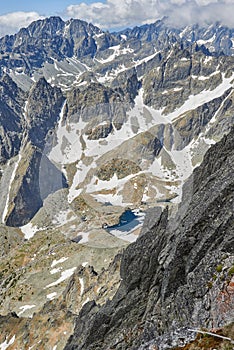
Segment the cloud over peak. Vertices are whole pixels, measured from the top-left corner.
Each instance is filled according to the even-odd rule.
[[[234,26],[234,20],[232,14],[234,10],[234,0],[106,0],[104,3],[100,2],[96,2],[89,4],[81,3],[77,5],[72,5],[68,6],[66,12],[68,17],[79,18],[92,23],[105,29],[127,27],[153,22],[165,16],[169,18],[169,24],[176,26],[181,26],[195,24],[207,24],[219,21],[225,25]]]
[[[164,17],[168,17],[168,23],[172,26],[181,27],[194,24],[210,24],[218,21],[222,24],[230,27],[234,27],[234,18],[232,15],[234,12],[234,0],[103,0],[90,3],[82,2],[78,4],[70,4],[64,11],[64,19],[72,18],[76,18],[90,22],[104,29],[115,30],[153,22]],[[44,18],[45,17],[36,12],[14,12],[0,16],[0,36],[17,32],[22,27],[26,27],[33,21]]]
[[[0,16],[0,37],[1,37],[7,34],[13,34],[18,30],[23,27],[27,27],[31,22],[40,19],[44,18],[41,16],[36,12],[27,12],[17,11],[19,12],[14,12],[3,15]]]

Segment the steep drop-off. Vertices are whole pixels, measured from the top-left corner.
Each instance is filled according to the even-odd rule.
[[[69,340],[65,350],[78,349],[82,350],[139,349],[167,349],[192,339],[195,335],[187,329],[204,327],[209,328],[219,327],[232,322],[234,317],[233,306],[234,293],[233,282],[234,248],[233,194],[234,182],[233,176],[234,146],[234,128],[230,133],[208,151],[201,166],[195,170],[184,189],[185,194],[183,203],[176,217],[168,221],[166,209],[162,214],[155,226],[127,248],[123,255],[121,266],[121,274],[122,282],[112,301],[108,301],[103,307],[99,307],[95,302],[90,302],[85,305],[77,318],[74,334]]]

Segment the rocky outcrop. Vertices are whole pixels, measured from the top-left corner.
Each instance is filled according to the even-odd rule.
[[[137,73],[135,68],[127,70],[121,73],[112,81],[111,86],[113,88],[120,88],[125,100],[129,103],[133,103],[136,96],[137,96],[139,88],[140,88],[140,83],[138,80]]]
[[[195,170],[185,189],[184,204],[180,208],[176,217],[168,221],[167,210],[163,212],[155,226],[127,248],[123,255],[121,266],[122,283],[112,301],[107,303],[101,308],[93,302],[87,303],[77,318],[74,334],[69,340],[65,350],[76,349],[150,349],[154,346],[160,349],[170,348],[182,341],[193,337],[189,331],[184,333],[184,328],[191,327],[219,327],[229,323],[233,320],[233,265],[234,261],[233,240],[233,190],[234,128],[230,133],[208,151],[201,166]]]
[[[195,45],[189,48],[182,47],[177,44],[171,51],[169,55],[165,53],[162,60],[157,65],[154,62],[154,68],[148,72],[147,71],[143,79],[144,97],[145,104],[153,107],[156,109],[163,109],[163,113],[166,115],[183,105],[184,102],[191,96],[196,95],[206,90],[214,90],[223,80],[222,74],[227,77],[227,72],[230,71],[228,67],[233,66],[233,60],[225,56],[221,62],[219,58],[207,55]]]
[[[166,17],[163,20],[159,20],[154,23],[144,25],[140,27],[135,27],[132,29],[127,29],[118,34],[126,35],[127,39],[132,41],[137,39],[147,44],[147,42],[153,42],[157,51],[170,45],[174,42],[182,41],[188,45],[195,42],[204,47],[207,51],[225,54],[226,55],[233,55],[233,47],[231,41],[233,34],[233,30],[225,26],[223,26],[218,22],[207,27],[206,26],[202,27],[196,24],[191,26],[179,28],[173,28]]]
[[[90,24],[78,20],[62,21],[58,16],[33,23],[15,35],[0,39],[0,169],[1,217],[3,223],[14,227],[1,226],[0,302],[1,312],[0,327],[0,343],[14,341],[12,348],[63,349],[72,333],[66,348],[91,350],[171,348],[192,339],[194,334],[188,331],[188,327],[219,327],[233,319],[233,189],[233,132],[207,154],[200,170],[196,170],[184,187],[184,196],[177,215],[173,218],[181,198],[180,188],[191,172],[202,160],[207,149],[229,131],[234,120],[233,97],[233,57],[226,57],[233,51],[231,43],[233,32],[219,26],[172,29],[162,21],[113,34],[106,33]],[[112,226],[118,230],[127,208],[137,213],[140,224],[146,210],[146,217],[141,234],[138,225],[126,239],[133,240],[140,234],[139,239],[109,265],[115,255],[130,243],[103,227]],[[8,71],[12,79],[3,73]],[[26,227],[16,228],[27,223]]]
[[[23,143],[28,139],[30,139],[31,143],[42,150],[47,141],[48,132],[55,128],[58,119],[62,104],[64,99],[60,89],[49,85],[44,78],[40,79],[37,83],[32,86],[28,96],[18,87],[8,75],[5,75],[0,82],[0,96],[1,102],[0,111],[1,115],[0,122],[0,150],[1,156],[0,160],[3,162],[18,154]]]
[[[4,220],[8,226],[21,226],[27,223],[32,218],[42,205],[45,198],[50,194],[66,186],[66,180],[59,170],[49,161],[47,157],[40,152],[37,148],[28,144],[21,152],[21,156],[15,166],[15,175],[10,184],[9,193],[9,201],[5,204],[8,206]]]
[[[96,174],[98,178],[104,181],[108,181],[116,174],[117,178],[120,179],[132,174],[137,173],[141,170],[139,166],[133,162],[126,159],[120,159],[116,158],[118,159],[112,159],[114,160],[108,162],[103,165],[97,170]]]
[[[196,140],[201,134],[212,118],[219,110],[222,103],[227,97],[230,93],[232,89],[228,89],[222,96],[212,100],[209,102],[202,105],[195,109],[193,109],[182,115],[177,118],[173,123],[175,137],[174,138],[174,145],[175,149],[181,150],[189,144],[192,140]],[[228,123],[230,128],[232,124],[231,120],[225,122]],[[209,133],[211,137],[214,136]],[[225,113],[225,111],[222,112]]]
[[[4,162],[8,159],[16,155],[19,151],[21,144],[23,136],[24,126],[24,121],[22,117],[22,106],[24,99],[24,94],[22,90],[17,87],[17,86],[8,75],[4,75],[0,82],[0,162]]]
[[[23,238],[23,236],[19,229],[17,228],[6,227],[5,225],[0,225],[0,258],[3,258],[7,256],[11,250],[18,246],[18,245],[22,244],[24,236]],[[0,273],[0,276],[4,275]]]
[[[87,123],[83,131],[88,135],[89,139],[95,139],[107,137],[114,127],[119,130],[126,120],[126,111],[129,107],[128,103],[124,103],[123,93],[104,86],[98,83],[91,83],[88,87],[73,89],[67,94],[67,102],[65,110],[65,117],[68,118],[70,123],[76,123],[81,120]]]
[[[40,79],[31,89],[28,94],[22,91],[7,74],[0,80],[0,96],[1,102],[0,107],[1,111],[0,124],[0,160],[2,164],[1,188],[1,192],[3,204],[1,210],[3,216],[2,220],[8,225],[13,226],[20,226],[29,221],[42,205],[42,201],[51,193],[65,186],[66,181],[60,172],[41,152],[47,151],[50,144],[47,139],[56,125],[64,98],[60,89],[51,87],[44,79]],[[4,205],[7,206],[4,211]]]
[[[60,89],[52,86],[46,82],[45,78],[41,78],[32,88],[29,93],[28,102],[26,112],[26,118],[28,125],[28,136],[32,144],[38,147],[43,150],[43,146],[45,145],[48,132],[55,128],[56,123],[57,123],[64,98]]]
[[[0,316],[0,340],[2,344],[7,339],[9,344],[9,340],[15,335],[15,340],[13,346],[14,349],[22,349],[25,347],[36,346],[38,350],[50,350],[56,346],[59,350],[64,348],[69,337],[73,331],[74,319],[77,313],[88,300],[94,299],[100,304],[104,304],[107,299],[113,297],[120,282],[119,267],[120,269],[121,254],[117,254],[117,250],[115,250],[116,257],[113,259],[112,254],[113,253],[98,249],[90,251],[87,247],[66,241],[62,235],[55,235],[53,234],[49,237],[44,234],[37,236],[34,242],[27,242],[22,245],[19,252],[15,246],[14,257],[9,257],[9,265],[7,274],[2,264],[0,273],[2,277],[0,289],[1,295],[1,302],[5,301],[6,308],[9,303],[16,303],[17,313],[5,311],[4,316]],[[55,256],[51,255],[51,251],[55,251],[60,252],[61,258],[65,253],[73,267],[76,263],[78,266],[74,273],[66,282],[50,288],[45,288],[41,291],[38,287],[41,283],[41,274],[43,274],[47,282],[53,276],[49,271],[54,272],[51,267],[52,261],[56,262]],[[92,255],[94,264],[105,257],[108,261],[114,260],[103,269],[91,267],[87,262],[81,265],[83,258],[88,260]],[[37,306],[37,310],[31,317],[21,316],[20,311],[25,303]],[[35,253],[38,248],[48,250],[47,259],[42,259],[38,254],[38,260]],[[24,267],[17,269],[20,258],[23,258]],[[6,285],[11,285],[13,294],[8,295]],[[63,268],[61,259],[56,266],[59,270]],[[51,294],[51,288],[55,291]]]

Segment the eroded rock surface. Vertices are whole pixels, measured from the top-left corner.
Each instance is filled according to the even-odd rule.
[[[123,255],[121,266],[122,283],[112,301],[107,303],[101,308],[93,302],[86,305],[77,318],[74,334],[70,339],[65,349],[149,349],[154,345],[160,349],[169,348],[176,345],[180,336],[179,329],[186,327],[220,327],[231,322],[233,318],[233,254],[233,192],[234,129],[226,136],[207,153],[201,166],[195,170],[189,184],[192,188],[191,197],[186,199],[190,202],[180,208],[175,219],[167,220],[167,210],[163,213],[155,226],[127,248]]]

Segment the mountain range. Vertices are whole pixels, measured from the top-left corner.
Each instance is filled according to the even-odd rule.
[[[190,349],[188,343],[192,341],[191,349],[208,349],[214,338],[207,337],[207,347],[195,336],[199,329],[213,330],[218,328],[227,339],[217,338],[216,348],[226,349],[233,344],[233,276],[234,272],[233,237],[233,189],[234,109],[233,104],[234,30],[217,23],[206,27],[192,26],[179,29],[168,27],[164,19],[151,24],[111,33],[80,20],[72,19],[66,22],[57,16],[34,22],[14,35],[0,38],[0,190],[1,196],[0,333],[0,349],[44,349],[48,350],[73,349],[99,350],[124,349]]]

